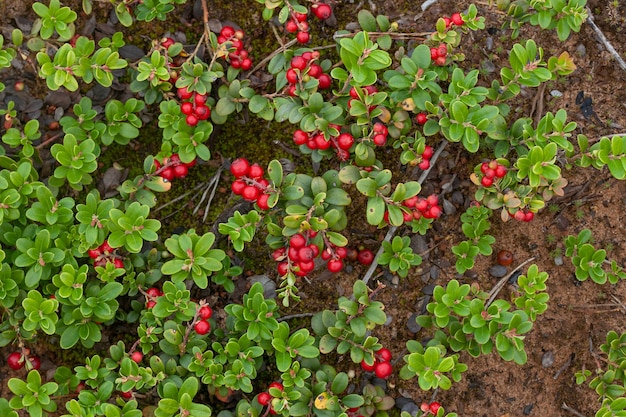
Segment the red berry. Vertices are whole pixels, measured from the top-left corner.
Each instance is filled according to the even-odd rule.
[[[309,261],[315,258],[315,254],[312,248],[308,246],[307,246],[300,248],[298,251],[298,260],[303,261]]]
[[[426,170],[430,168],[430,161],[427,159],[423,159],[418,165],[418,167],[422,170]]]
[[[530,212],[526,212],[525,215],[524,221],[527,222],[529,222],[533,220],[534,218],[534,213],[529,211]]]
[[[495,170],[495,176],[498,178],[503,178],[505,175],[506,177],[507,169],[506,167],[502,165],[498,165]]]
[[[148,309],[152,309],[156,304],[157,303],[153,300],[149,300],[146,304],[146,308]]]
[[[330,6],[326,4],[322,3],[317,3],[319,4],[314,4],[311,9],[313,13],[317,18],[321,20],[325,20],[329,18],[332,14],[332,10]]]
[[[220,32],[220,35],[226,38],[230,38],[234,36],[235,34],[235,30],[232,26],[226,25],[224,26],[223,26]]]
[[[166,168],[160,172],[159,176],[168,181],[172,181],[174,178],[174,172],[172,168]]]
[[[451,15],[451,20],[454,25],[458,26],[462,26],[464,23],[464,21],[460,13],[459,14],[458,12]]]
[[[257,163],[253,163],[255,164],[250,165],[247,175],[251,178],[257,180],[264,176],[264,169]]]
[[[524,212],[522,210],[518,210],[514,215],[515,220],[520,221],[525,221],[526,216]]]
[[[194,114],[188,114],[185,120],[188,125],[192,127],[196,126],[197,125],[199,120],[197,116]]]
[[[268,202],[270,195],[265,193],[260,195],[257,199],[256,203],[260,209],[265,211],[270,209]]]
[[[115,268],[119,269],[123,269],[125,268],[123,260],[119,258],[115,258],[113,261]]]
[[[428,206],[434,206],[438,204],[438,198],[436,194],[430,194],[426,199]]]
[[[140,351],[135,351],[131,354],[131,358],[134,362],[139,363],[142,361],[143,357],[143,353]]]
[[[188,173],[188,169],[187,165],[183,164],[182,164],[175,166],[173,169],[174,176],[177,178],[182,178],[186,177]]]
[[[186,88],[188,87],[182,87],[177,89],[177,93],[178,97],[182,100],[186,100],[192,97],[193,93]]]
[[[250,166],[249,162],[244,158],[239,158],[234,160],[231,164],[230,168],[230,172],[237,178],[239,178],[247,174],[249,170]]]
[[[211,327],[209,322],[205,320],[198,320],[194,325],[194,329],[198,335],[204,335],[206,334],[210,331]]]
[[[257,398],[258,403],[263,406],[267,406],[269,403],[272,397],[271,396],[268,392],[263,392],[259,394]]]
[[[301,44],[305,44],[309,42],[310,36],[308,32],[301,31],[297,34],[296,38],[297,42]]]
[[[268,389],[274,388],[280,390],[278,391],[283,391],[284,389],[284,387],[282,383],[275,381],[276,382],[272,382],[269,386]]]
[[[438,53],[439,57],[446,57],[448,52],[447,47],[446,45],[440,45],[438,48]]]
[[[87,252],[89,257],[93,259],[94,259],[98,258],[101,254],[101,252],[98,248],[96,249],[91,249]]]
[[[438,206],[432,206],[425,214],[424,212],[424,217],[434,219],[438,218],[441,216],[442,212],[441,208]]]
[[[430,49],[431,60],[436,60],[439,56],[438,52],[438,48],[433,48],[435,47],[431,48]]]
[[[434,61],[435,65],[440,66],[445,66],[446,62],[446,57],[440,56]]]
[[[293,20],[290,20],[286,22],[285,26],[285,30],[289,33],[294,33],[298,31],[298,27],[297,23]]]
[[[120,394],[122,398],[127,399],[131,399],[133,395],[133,393],[132,391],[128,391],[126,392],[121,392]]]
[[[104,254],[108,254],[113,253],[114,249],[113,246],[112,248],[106,239],[100,246],[99,248]]]
[[[315,262],[312,260],[307,261],[305,260],[301,260],[298,264],[302,273],[306,275],[307,274],[312,271],[315,267]]]
[[[368,249],[362,249],[364,250],[360,250],[357,256],[357,261],[363,265],[369,265],[373,262],[374,258],[374,255],[372,251]]]
[[[198,120],[206,120],[210,117],[211,111],[209,107],[203,104],[199,105],[198,104],[194,111],[195,114]]]
[[[305,22],[307,19],[308,15],[305,13],[300,13],[296,12],[295,15],[296,20],[299,22]]]
[[[493,186],[493,179],[486,176],[484,176],[481,180],[481,184],[485,187],[490,187],[492,184]]]
[[[374,371],[377,377],[382,379],[386,379],[387,378],[393,373],[393,369],[392,365],[388,362],[379,362],[377,363],[376,363]]]
[[[489,168],[489,164],[487,162],[483,162],[480,167],[480,170],[482,174],[486,174],[486,173]]]
[[[443,18],[446,26],[446,28],[450,28],[452,24],[452,22],[450,18],[449,17],[445,17]]]
[[[25,362],[23,357],[21,353],[19,352],[13,352],[8,356],[7,361],[9,367],[15,370],[21,369],[24,366]]]
[[[277,267],[278,272],[281,277],[287,274],[289,270],[289,267],[288,262],[282,262],[278,264]]]
[[[323,134],[319,134],[314,136],[314,138],[317,149],[321,150],[325,150],[331,147],[331,142],[326,140]]]
[[[245,71],[249,70],[252,66],[252,60],[249,58],[243,58],[241,62],[241,69]]]
[[[495,169],[489,168],[488,168],[485,173],[485,177],[487,177],[491,179],[494,179],[496,175],[496,173]]]
[[[386,136],[388,135],[388,128],[382,123],[378,122],[374,124],[373,129],[374,132]]]
[[[304,68],[305,70],[307,64],[307,60],[301,56],[296,56],[292,58],[291,63],[291,68],[301,70],[299,71],[304,71]]]
[[[244,199],[251,202],[256,201],[260,193],[259,189],[253,186],[244,186],[242,193],[241,194]]]
[[[354,138],[351,134],[347,133],[341,133],[337,138],[337,147],[343,150],[349,150],[354,143]]]
[[[431,159],[434,153],[434,149],[430,146],[428,145],[426,145],[422,154],[422,158],[427,159]]]
[[[497,263],[500,265],[504,266],[508,266],[512,264],[513,260],[513,255],[510,251],[506,250],[500,250],[497,255]]]
[[[286,253],[286,248],[282,247],[275,250],[274,251],[272,254],[272,259],[277,262],[283,260]]]
[[[309,68],[307,74],[312,77],[317,78],[323,73],[323,71],[320,65],[316,64],[312,64]]]
[[[32,369],[36,370],[40,369],[41,365],[41,362],[39,357],[37,356],[30,356],[29,359],[30,364],[32,368]]]
[[[230,63],[233,68],[237,69],[241,68],[241,61],[238,59],[232,59]]]
[[[330,88],[332,84],[332,80],[330,76],[324,73],[319,76],[318,81],[320,90],[321,89],[326,89]]]
[[[231,189],[233,193],[237,195],[241,195],[243,191],[243,189],[247,186],[245,182],[243,180],[239,179],[234,181],[231,185]]]
[[[381,348],[381,349],[375,352],[377,358],[382,362],[390,362],[392,358],[392,354],[390,350],[386,348]]]
[[[377,134],[373,136],[372,140],[375,145],[380,146],[385,146],[387,141],[387,137],[385,135],[381,134]]]
[[[370,372],[374,371],[375,367],[375,363],[371,365],[367,364],[365,360],[363,360],[360,365],[363,370],[367,372]]]
[[[193,104],[190,102],[183,102],[181,105],[181,112],[186,115],[188,115],[192,114],[193,110]]]
[[[428,119],[426,114],[422,112],[423,113],[418,113],[416,116],[416,120],[418,124],[423,125],[427,122],[427,118]]]
[[[330,260],[327,264],[327,269],[331,272],[336,273],[342,270],[343,268],[343,262],[339,259],[335,259],[337,260]]]
[[[337,247],[335,250],[335,254],[341,259],[342,259],[346,258],[347,254],[347,249],[344,247]]]
[[[341,161],[346,161],[350,158],[350,154],[347,150],[341,149],[337,149],[337,150],[336,154],[338,159]]]
[[[429,410],[431,413],[436,415],[441,405],[439,402],[431,402],[429,406]]]
[[[163,294],[159,289],[155,287],[150,287],[146,292],[148,296],[155,298],[163,295]]]
[[[306,244],[306,238],[301,234],[295,234],[290,238],[289,242],[289,246],[292,248],[297,249],[303,248]]]
[[[200,318],[206,320],[212,317],[213,313],[213,312],[210,306],[206,305],[200,308],[198,312]]]

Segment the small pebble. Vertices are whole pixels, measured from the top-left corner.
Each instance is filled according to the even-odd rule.
[[[422,292],[426,295],[432,295],[435,287],[433,284],[431,284],[424,287],[423,286]]]
[[[410,332],[415,334],[419,332],[421,330],[422,326],[421,326],[417,323],[416,319],[419,314],[420,313],[413,313],[409,318],[407,322],[407,327]]]
[[[443,207],[444,213],[448,215],[452,215],[456,214],[457,210],[455,206],[451,202],[446,199],[443,199]]]
[[[553,365],[555,361],[554,353],[551,351],[546,351],[542,357],[542,367],[547,368]]]
[[[390,325],[392,323],[393,319],[394,318],[390,315],[387,315],[386,322],[383,324],[386,326]]]
[[[489,272],[492,276],[496,278],[500,278],[504,277],[507,273],[507,268],[503,266],[499,265],[495,265],[490,268],[489,267]]]
[[[381,387],[382,389],[386,391],[387,387],[387,381],[383,379],[379,378],[374,378],[373,382],[372,380],[372,385]]]
[[[556,266],[562,266],[564,262],[562,256],[557,256],[554,258],[554,262]]]
[[[586,55],[586,47],[583,45],[585,44],[579,44],[576,48],[576,53],[578,56],[583,57]]]
[[[248,278],[251,285],[257,282],[261,283],[264,289],[264,297],[267,299],[272,299],[276,298],[276,283],[272,280],[266,275],[255,275]]]
[[[462,192],[458,190],[457,190],[453,192],[451,196],[451,202],[458,205],[463,205],[465,201],[465,200],[464,196]]]
[[[420,410],[419,406],[413,402],[410,402],[401,407],[401,411],[404,412],[408,413],[413,417],[417,416],[417,415]]]
[[[478,276],[478,274],[473,270],[467,270],[464,274],[465,277],[472,280],[476,279]]]
[[[485,49],[489,51],[493,48],[493,38],[490,36],[486,38],[485,43]]]
[[[530,415],[534,406],[535,405],[531,403],[531,404],[526,405],[523,410],[523,414],[526,415]]]
[[[482,62],[482,67],[486,72],[491,73],[495,72],[496,71],[496,67],[494,63],[489,60],[486,60]]]
[[[440,268],[434,265],[430,267],[430,276],[432,280],[436,280],[439,278],[440,274]]]
[[[558,90],[553,90],[549,93],[554,97],[562,97],[563,95],[563,93]]]

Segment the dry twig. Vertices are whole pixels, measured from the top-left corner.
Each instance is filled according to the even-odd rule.
[[[626,62],[622,59],[620,55],[615,49],[597,25],[595,24],[591,10],[587,7],[586,9],[588,14],[587,22],[592,28],[600,40],[604,45],[609,53],[614,57],[618,64],[622,69],[626,70]]]
[[[489,293],[489,298],[485,304],[485,308],[489,307],[492,302],[494,301],[498,294],[504,286],[511,276],[527,264],[533,261],[536,258],[531,257],[513,269],[510,273],[505,276],[493,287]]]

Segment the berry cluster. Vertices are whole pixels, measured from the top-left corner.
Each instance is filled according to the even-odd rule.
[[[430,50],[431,55],[431,59],[434,63],[435,65],[440,66],[444,66],[446,63],[447,56],[448,50],[447,46],[444,44],[442,44],[437,47],[432,47]]]
[[[246,200],[252,202],[256,202],[257,206],[262,210],[267,210],[270,208],[268,204],[271,188],[267,179],[263,178],[265,171],[258,163],[250,164],[246,158],[237,158],[231,164],[230,171],[236,179],[231,185],[231,189],[236,195],[240,195]]]
[[[194,329],[197,334],[202,335],[208,334],[211,329],[211,326],[208,320],[212,317],[213,313],[211,307],[207,305],[202,305],[198,310],[198,318],[194,324]]]
[[[431,413],[435,416],[441,406],[442,405],[438,402],[435,401],[430,403],[425,402],[420,405],[420,410],[424,412],[425,413]]]
[[[182,163],[178,154],[172,154],[169,158],[165,158],[160,162],[156,159],[153,161],[156,168],[155,174],[163,178],[164,180],[171,181],[175,178],[184,178],[188,173],[188,169],[196,165],[196,159],[188,163]]]
[[[361,367],[364,371],[369,372],[374,371],[377,377],[383,379],[387,379],[393,372],[393,368],[390,362],[392,358],[392,353],[386,348],[382,348],[374,353],[374,363],[371,365],[367,364],[364,359],[361,363]]]
[[[290,63],[290,67],[286,72],[286,79],[289,85],[286,90],[286,93],[291,96],[296,96],[297,87],[301,82],[307,82],[312,78],[318,79],[318,85],[320,89],[327,89],[331,87],[332,81],[330,76],[326,73],[325,73],[320,65],[316,63],[320,56],[318,51],[307,51],[301,55],[293,57]]]
[[[375,145],[380,147],[385,146],[387,142],[388,132],[388,128],[384,124],[380,122],[376,122],[373,127],[372,131],[373,131],[372,141]]]
[[[296,145],[304,145],[311,150],[325,150],[330,148],[334,148],[339,159],[343,161],[347,160],[350,154],[349,151],[355,141],[354,137],[349,133],[341,133],[335,137],[331,136],[328,141],[322,133],[317,131],[309,133],[305,132],[302,130],[296,130],[293,135],[293,140]],[[339,130],[341,127],[337,125],[329,125]]]
[[[418,220],[422,217],[429,219],[436,219],[440,217],[442,213],[442,209],[438,204],[438,197],[435,193],[424,199],[416,196],[412,197],[402,202],[402,205],[408,209],[407,211],[403,211],[404,221],[407,223],[414,220]],[[386,210],[384,217],[385,221],[388,221],[389,214]]]
[[[201,94],[189,91],[186,87],[177,88],[177,95],[183,101],[180,106],[181,111],[186,117],[185,121],[188,125],[193,127],[197,125],[199,121],[208,119],[211,114],[211,109],[206,104],[207,98],[206,94]]]
[[[420,162],[419,158],[415,160],[418,166],[421,170],[426,170],[430,168],[430,161],[434,153],[434,149],[430,146],[426,145],[421,155],[420,154],[421,160]]]
[[[271,408],[269,410],[270,414],[276,414],[271,405],[272,398],[274,398],[270,392],[271,389],[278,389],[281,393],[284,389],[284,385],[279,382],[272,382],[269,386],[267,391],[262,392],[258,394],[257,398],[257,402],[263,407],[268,406]]]
[[[318,246],[312,243],[308,243],[308,239],[302,234],[297,233],[290,237],[288,247],[283,247],[275,250],[272,254],[272,258],[277,262],[277,268],[280,276],[286,275],[290,269],[298,276],[302,277],[313,271],[315,267],[315,259],[320,253]],[[312,239],[318,234],[314,231],[308,231],[307,236]]]
[[[156,304],[158,296],[159,297],[163,296],[164,294],[162,291],[155,287],[150,287],[146,292],[146,308],[148,309],[152,309]]]
[[[124,269],[124,262],[119,256],[115,254],[115,249],[109,245],[108,241],[104,241],[100,246],[94,249],[88,250],[88,256],[94,260],[94,267],[103,267],[109,262],[113,263],[116,268]]]
[[[226,25],[222,27],[221,31],[217,38],[217,43],[222,44],[228,42],[236,50],[229,53],[227,59],[232,67],[236,69],[241,69],[245,71],[249,70],[252,66],[252,61],[247,50],[243,48],[243,42],[244,34],[243,30],[236,30],[231,26]]]
[[[515,220],[523,222],[529,222],[533,220],[534,218],[534,213],[528,210],[523,210],[519,209],[521,210],[517,210],[514,214],[510,212],[508,213],[512,215]]]
[[[14,370],[18,370],[24,367],[26,363],[27,358],[30,364],[30,369],[34,369],[36,370],[40,369],[41,363],[39,357],[34,355],[29,354],[31,349],[25,348],[20,352],[12,352],[7,358],[7,363],[10,368]]]
[[[359,93],[357,89],[355,87],[351,87],[350,91],[349,92],[350,97],[351,97],[347,104],[349,110],[352,106],[353,100],[361,100],[361,97],[359,97]],[[370,86],[366,86],[362,87],[362,89],[365,95],[372,95],[378,92],[377,88],[375,86],[371,85]],[[370,112],[376,107],[374,106],[370,106],[368,110]]]
[[[481,184],[485,187],[489,187],[493,184],[496,179],[500,179],[505,177],[507,172],[506,166],[499,164],[496,160],[492,160],[488,162],[483,162],[481,165],[480,170],[483,175],[481,179]]]
[[[446,28],[449,29],[453,26],[462,26],[464,25],[464,21],[461,14],[459,12],[455,12],[457,13],[453,13],[450,17],[445,16],[443,17],[444,21],[446,24]]]

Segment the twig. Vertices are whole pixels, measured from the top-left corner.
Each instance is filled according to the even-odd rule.
[[[210,34],[209,20],[208,13],[208,9],[207,0],[202,0],[203,17],[204,31],[204,36],[207,47],[207,49],[211,55]]]
[[[611,297],[617,304],[622,312],[622,313],[626,313],[626,306],[619,298],[614,295],[611,295]]]
[[[489,293],[489,298],[485,304],[485,308],[489,307],[490,305],[495,299],[510,277],[519,270],[527,264],[533,261],[536,257],[531,257],[513,269],[510,273],[505,276],[493,287]]]
[[[211,190],[211,194],[208,199],[207,204],[203,217],[203,222],[205,222],[208,215],[209,209],[220,179],[223,168],[221,166],[207,184],[207,187],[198,203],[193,212],[194,216],[198,211],[200,206],[206,198],[208,192]]]
[[[570,407],[564,402],[563,401],[561,408],[566,411],[568,411],[578,417],[586,417],[585,415],[574,409]]]
[[[281,317],[276,320],[279,322],[280,322],[292,319],[297,318],[311,317],[318,313],[314,313],[310,312],[308,313],[302,313],[294,314],[286,316]]]
[[[600,40],[604,45],[609,53],[615,58],[619,65],[623,70],[626,70],[626,63],[605,36],[598,26],[595,24],[591,10],[587,6],[586,10],[588,14],[587,21],[594,31]]]
[[[195,187],[191,190],[184,194],[162,205],[151,211],[154,213],[163,209],[183,199],[198,189],[205,185],[205,183],[201,183]]]
[[[275,56],[283,52],[297,42],[298,41],[294,38],[276,50],[274,51],[262,60],[248,73],[248,76],[254,73],[261,68],[265,66],[265,64],[271,60]]]
[[[445,148],[448,142],[444,140],[440,145],[435,153],[431,159],[431,163],[429,168],[425,171],[422,174],[417,181],[421,184],[425,181],[430,171]],[[384,251],[382,244],[381,244],[372,263],[362,279],[365,284],[367,284],[378,265],[378,260],[381,255]],[[397,230],[397,226],[390,226],[390,227],[383,241],[389,242],[394,236]]]

